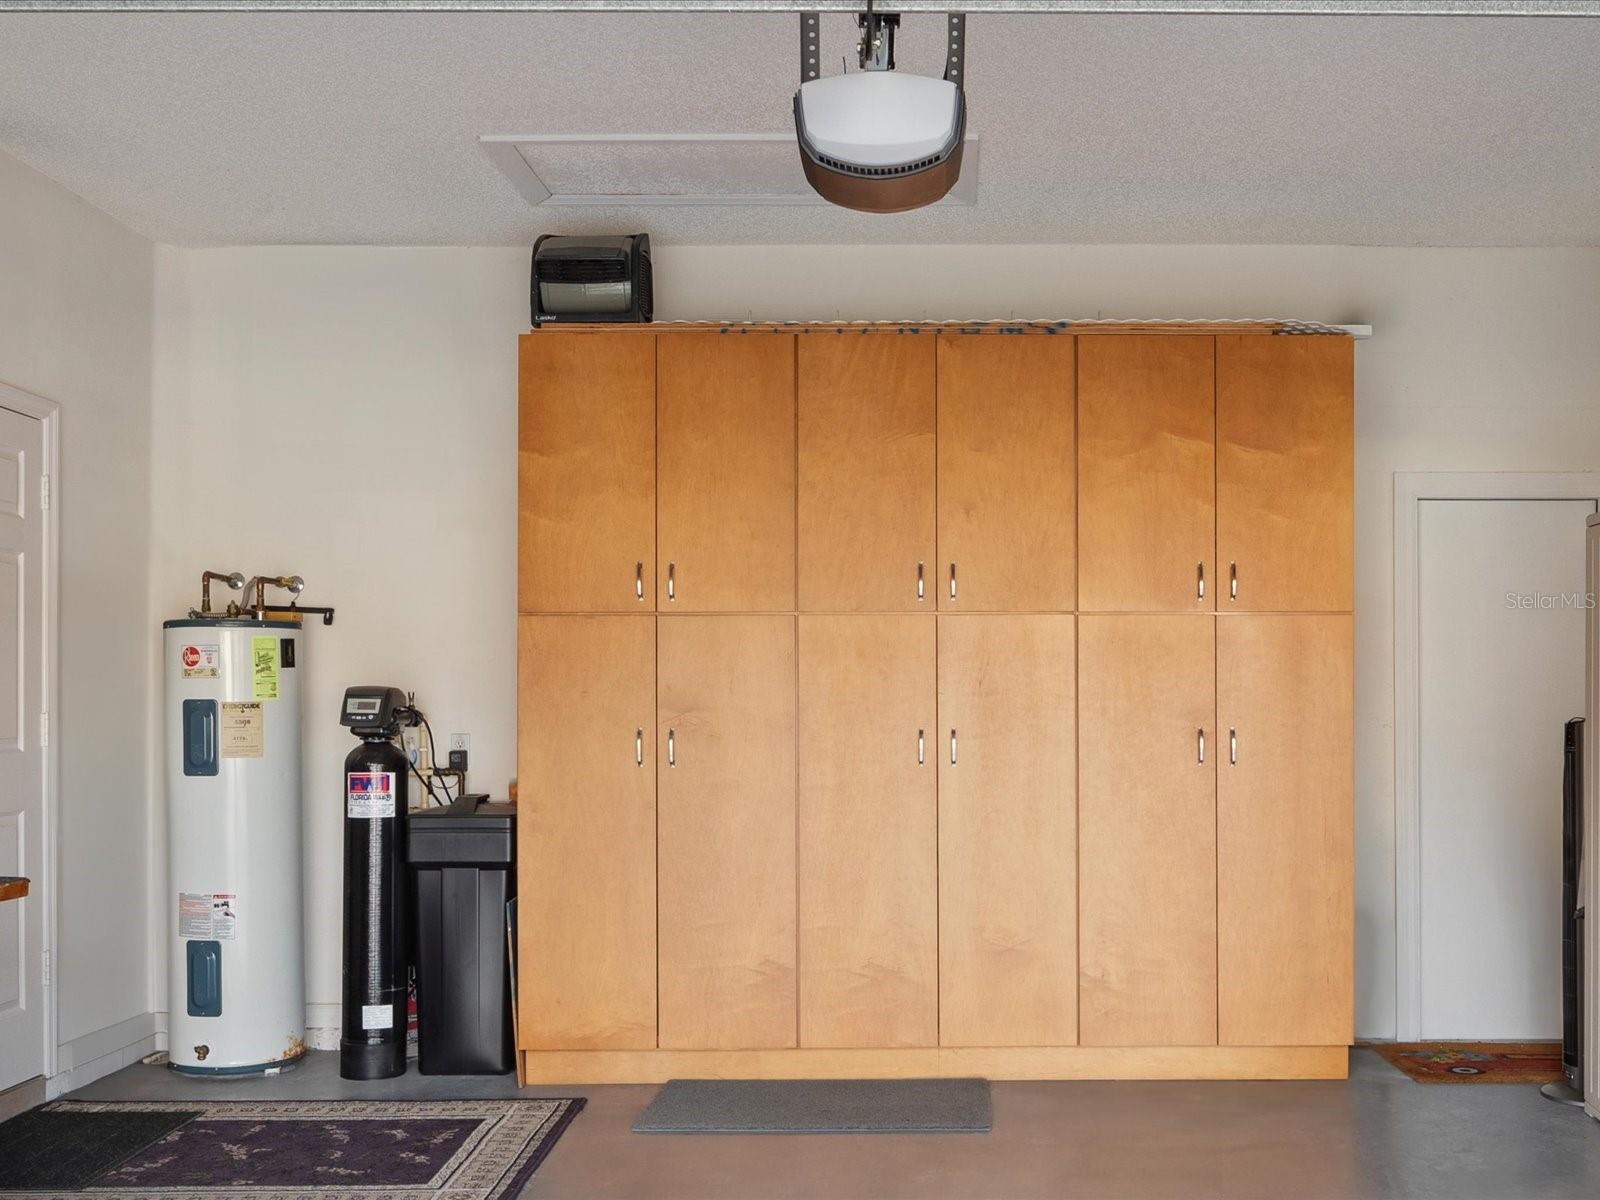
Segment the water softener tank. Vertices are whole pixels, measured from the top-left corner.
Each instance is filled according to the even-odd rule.
[[[169,939],[169,1058],[173,1070],[196,1075],[242,1074],[283,1068],[303,1056],[305,1011],[301,873],[301,627],[297,620],[201,618],[166,621],[164,628],[169,885],[162,900]]]

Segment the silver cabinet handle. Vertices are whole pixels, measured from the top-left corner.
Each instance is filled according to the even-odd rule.
[[[924,562],[920,561],[917,563],[916,580],[916,596],[918,601],[923,601],[925,594],[924,571]]]
[[[957,761],[957,732],[955,728],[952,728],[950,734],[950,761],[951,765],[956,765]]]
[[[919,765],[925,765],[925,733],[924,729],[919,729],[917,733],[917,761]]]
[[[675,767],[675,730],[669,727],[667,742],[667,765],[670,767]]]
[[[667,576],[667,597],[669,601],[675,601],[675,562],[669,561]]]
[[[635,587],[636,599],[641,602],[644,600],[643,565],[642,561],[637,561],[636,566]]]
[[[637,728],[635,739],[635,753],[636,765],[642,766],[644,761],[643,732],[642,728]]]
[[[1230,727],[1229,734],[1229,758],[1230,764],[1236,764],[1238,760],[1238,746],[1236,730]]]
[[[1198,746],[1198,762],[1203,765],[1205,761],[1205,737],[1204,728],[1197,730]]]
[[[1204,562],[1197,563],[1197,597],[1202,600],[1205,598],[1206,590],[1205,569]]]
[[[1238,596],[1238,575],[1236,562],[1230,562],[1230,601],[1236,601]]]
[[[956,599],[957,595],[957,586],[956,563],[951,561],[949,571],[949,595],[952,600]]]

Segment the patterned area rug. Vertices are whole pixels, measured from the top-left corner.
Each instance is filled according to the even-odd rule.
[[[1542,1084],[1563,1079],[1560,1043],[1454,1042],[1426,1042],[1422,1043],[1374,1043],[1370,1047],[1416,1082],[1424,1083]]]
[[[0,1153],[0,1193],[6,1200],[105,1195],[197,1200],[514,1200],[585,1102],[581,1097],[539,1100],[406,1102],[56,1102],[36,1109],[0,1126],[0,1147],[11,1141],[10,1153]],[[108,1128],[117,1128],[122,1139],[114,1154],[101,1150]]]

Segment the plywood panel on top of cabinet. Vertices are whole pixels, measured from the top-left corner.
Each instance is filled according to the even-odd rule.
[[[529,612],[639,612],[653,609],[655,562],[655,339],[613,339],[544,330],[522,336],[519,343],[519,610]]]
[[[1087,612],[1208,611],[1215,605],[1214,360],[1212,337],[1174,336],[1161,337],[1085,336],[1078,337],[1078,542],[1079,608]]]
[[[911,611],[935,608],[935,338],[931,336],[870,337],[842,336],[800,338],[798,349],[799,508],[799,608],[812,611]]]
[[[882,1047],[938,1045],[936,627],[932,615],[895,615],[802,615],[799,619],[798,850],[799,880],[800,1045],[804,1047]]]
[[[795,337],[782,335],[730,336],[697,338],[660,338],[657,343],[658,455],[657,521],[660,567],[656,576],[659,611],[792,611],[795,606]]]
[[[1217,620],[1217,712],[1223,745],[1218,767],[1219,1034],[1223,1045],[1346,1045],[1353,1036],[1353,619],[1345,615],[1252,615]],[[1237,754],[1229,752],[1230,729],[1237,735]]]
[[[655,618],[635,615],[573,616],[525,615],[519,621],[518,775],[521,782],[517,820],[519,1044],[525,1049],[648,1049],[656,1046],[656,797],[654,777]]]
[[[1015,337],[938,334],[937,495],[940,572],[935,582],[941,611],[1071,611],[1076,597],[1075,552],[1074,349],[1072,337]]]
[[[1074,618],[1068,615],[941,615],[938,619],[939,764],[940,1044],[944,1046],[1059,1046],[1077,1043],[1077,915],[1075,783]]]
[[[795,749],[796,697],[795,617],[772,615],[659,616],[658,621],[658,866],[660,1047],[678,1049],[744,1049],[793,1047],[796,1043],[796,948]]]
[[[1080,1037],[1083,1045],[1112,1046],[1208,1045],[1216,1043],[1216,831],[1215,616],[1153,615],[1081,616],[1078,623],[1079,783]]]
[[[1217,553],[1220,573],[1217,609],[1245,611],[1350,611],[1353,606],[1353,400],[1354,342],[1346,337],[1299,335],[1295,336],[1217,338]]]

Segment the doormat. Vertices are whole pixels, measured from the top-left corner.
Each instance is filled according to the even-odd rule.
[[[673,1080],[663,1086],[632,1128],[635,1133],[875,1133],[988,1132],[991,1128],[990,1088],[987,1079],[855,1080]]]
[[[1425,1042],[1421,1043],[1373,1043],[1369,1047],[1418,1083],[1442,1083],[1541,1084],[1564,1079],[1561,1062],[1561,1044],[1553,1042]]]
[[[514,1200],[584,1104],[582,1097],[534,1100],[407,1102],[328,1101],[260,1102],[57,1102],[41,1106],[0,1125],[0,1194],[8,1200],[104,1195],[181,1197],[185,1200],[373,1200],[437,1200]]]

